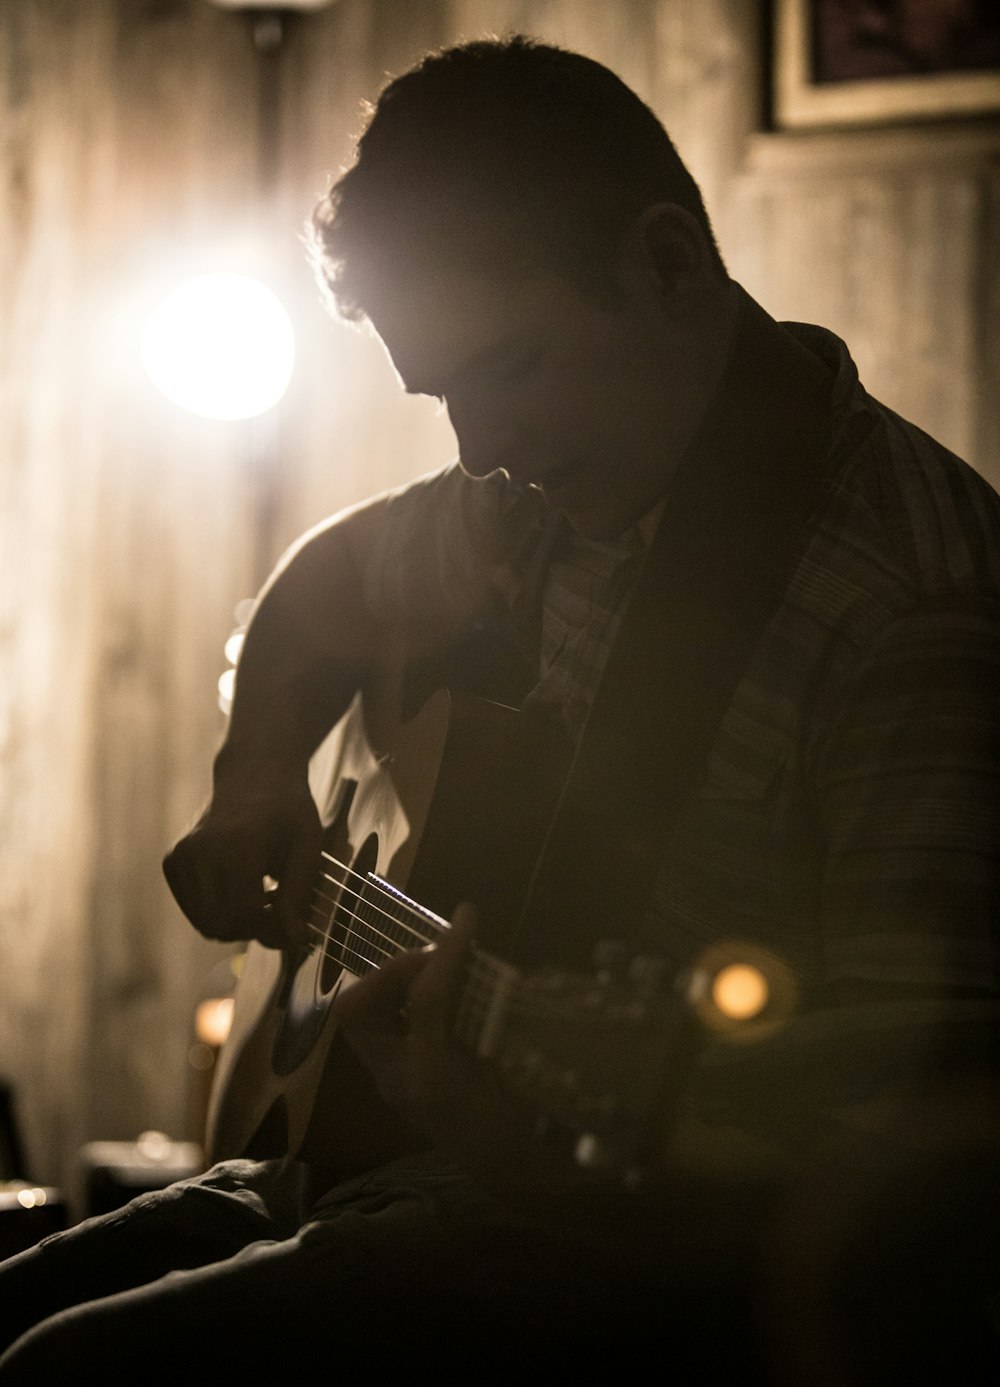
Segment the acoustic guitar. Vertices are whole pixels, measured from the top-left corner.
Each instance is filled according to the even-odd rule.
[[[449,928],[448,918],[460,900],[477,904],[483,944],[472,956],[455,1020],[455,1037],[473,1053],[491,1062],[501,1083],[536,1106],[541,1117],[577,1137],[579,1154],[634,1166],[656,1159],[667,1138],[684,1072],[705,1031],[696,1000],[705,996],[705,979],[665,980],[657,960],[627,957],[611,936],[589,972],[517,968],[504,948],[531,890],[538,851],[556,810],[567,764],[567,749],[550,725],[498,704],[439,689],[411,715],[403,712],[402,679],[390,678],[359,696],[312,761],[311,785],[326,831],[310,910],[311,946],[280,951],[249,943],[238,982],[232,1027],[219,1057],[208,1113],[208,1158],[292,1156],[306,1159],[338,1178],[381,1164],[421,1143],[383,1103],[329,1017],[338,990],[400,951],[426,945]]]

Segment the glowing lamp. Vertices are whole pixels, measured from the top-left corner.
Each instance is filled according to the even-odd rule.
[[[216,273],[196,277],[174,289],[147,318],[141,341],[141,359],[150,378],[169,399],[194,413],[211,418],[235,420],[253,417],[269,410],[281,399],[291,378],[295,354],[293,329],[288,315],[277,296],[261,282],[242,274]]]

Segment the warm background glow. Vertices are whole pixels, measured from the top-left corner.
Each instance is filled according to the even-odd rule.
[[[144,366],[154,383],[175,403],[199,415],[221,419],[242,419],[262,414],[279,402],[291,378],[295,354],[293,329],[288,314],[275,294],[261,282],[241,274],[215,273],[195,277],[173,290],[149,316],[142,334],[141,351]]]

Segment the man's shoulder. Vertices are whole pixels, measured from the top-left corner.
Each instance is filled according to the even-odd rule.
[[[832,372],[832,483],[815,519],[798,584],[800,599],[827,625],[847,618],[847,624],[867,627],[926,602],[963,601],[990,593],[1000,599],[1000,495],[982,474],[929,433],[870,394],[862,384],[847,345],[831,331],[808,323],[785,323],[785,327]]]
[[[487,592],[504,592],[514,582],[514,559],[540,525],[537,500],[512,484],[506,474],[498,471],[481,478],[472,477],[455,459],[380,496],[381,514],[366,556],[366,589],[371,610],[387,619],[422,619],[432,610],[458,621],[473,600],[484,600]]]
[[[931,435],[867,393],[842,342],[820,329],[807,329],[825,339],[820,354],[841,351],[833,399],[835,460],[830,484],[813,517],[792,582],[778,618],[786,640],[801,648],[807,661],[847,659],[872,648],[896,622],[922,612],[942,622],[987,608],[1000,614],[1000,496],[984,476]]]
[[[854,556],[860,568],[873,565],[919,600],[988,592],[1000,595],[1000,495],[979,471],[917,425],[868,395],[862,407],[867,427],[839,470],[827,518],[826,533],[829,543]]]
[[[1000,533],[1000,493],[982,472],[920,426],[871,394],[862,383],[847,344],[831,331],[810,323],[787,322],[781,325],[825,364],[834,378],[831,402],[836,483],[833,495],[852,496],[859,508],[894,528],[901,524],[915,532],[934,531],[940,535],[939,523],[957,528],[973,542],[981,535],[994,545]],[[925,563],[929,555],[926,542],[920,548]],[[855,513],[851,523],[858,526],[861,517]]]
[[[471,517],[503,514],[516,503],[521,493],[503,471],[498,470],[481,477],[474,477],[463,468],[459,459],[455,458],[444,464],[423,473],[387,491],[384,499],[399,509],[427,510],[445,518],[454,514]]]

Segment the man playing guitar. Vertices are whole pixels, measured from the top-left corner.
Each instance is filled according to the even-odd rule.
[[[459,1365],[643,1366],[651,1352],[680,1382],[726,1370],[761,1383],[905,1381],[929,1361],[965,1384],[996,1340],[989,1317],[999,1266],[980,1228],[996,1192],[988,1127],[1000,885],[1000,499],[966,464],[866,395],[843,343],[820,327],[775,323],[726,272],[696,187],[654,114],[598,62],[516,38],[463,45],[428,58],[384,91],[347,170],[309,224],[313,261],[334,311],[377,332],[405,390],[442,399],[459,443],[454,464],[319,524],[285,555],[256,602],[208,806],[165,858],[168,883],[192,924],[211,938],[252,941],[234,1041],[216,1098],[214,1166],[204,1175],[21,1256],[0,1272],[15,1345],[0,1362],[1,1382],[84,1381],[88,1363],[113,1382],[149,1362],[214,1370]],[[466,697],[520,710],[515,740],[476,722],[488,772],[469,773],[459,722]],[[481,1002],[471,1046],[455,1034],[472,990]],[[965,1198],[942,1216],[939,1163]],[[749,986],[751,1003],[727,1001],[722,976]],[[338,1086],[356,1096],[327,1122]]]

